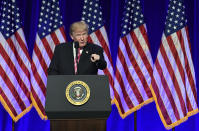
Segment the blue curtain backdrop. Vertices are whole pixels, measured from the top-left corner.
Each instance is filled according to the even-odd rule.
[[[161,38],[164,27],[164,25],[167,7],[169,0],[141,0],[144,15],[148,32],[149,40],[150,42],[153,60],[155,61]],[[119,41],[120,29],[123,8],[125,0],[101,0],[104,18],[106,22],[105,26],[107,30],[110,43],[111,51],[114,64],[115,66],[115,63]],[[16,0],[18,5],[21,9],[21,13],[25,35],[29,49],[30,56],[32,55],[32,51],[34,43],[40,9],[41,0]],[[189,30],[192,50],[192,55],[195,69],[196,73],[197,85],[199,91],[199,51],[199,0],[185,0],[186,6]],[[157,112],[156,107],[154,102],[141,108],[137,113],[137,125],[138,131],[162,131],[166,130],[163,125]],[[16,131],[50,131],[50,121],[42,121],[33,107],[32,110],[21,118],[14,126]],[[66,35],[68,40],[70,40],[68,33],[69,27],[71,23],[75,21],[80,20],[83,0],[60,0],[61,12],[62,12]],[[116,106],[113,105],[111,114],[107,121],[107,131],[132,131],[134,128],[134,122],[133,113],[124,119],[119,116]],[[195,131],[199,130],[199,114],[198,114],[191,117],[185,122],[175,128],[176,131],[183,131],[190,130]],[[0,105],[0,131],[12,131],[12,120],[1,104]]]

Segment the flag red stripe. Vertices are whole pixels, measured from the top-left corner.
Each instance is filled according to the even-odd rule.
[[[185,87],[185,76],[182,64],[180,60],[180,58],[178,54],[177,50],[174,44],[175,44],[172,38],[170,37],[172,36],[168,36],[167,38],[168,44],[170,48],[171,52],[173,55],[173,57],[176,62],[176,64],[180,73],[181,77],[183,81]]]
[[[15,47],[13,42],[11,38],[10,38],[6,40],[8,41],[7,42],[10,48],[13,52],[15,56],[15,57],[17,60],[24,73],[25,73],[28,78],[30,77],[30,73],[25,64],[22,60],[21,57]],[[24,45],[20,45],[20,43],[19,42],[19,45],[22,46]],[[17,41],[21,42],[18,40],[17,40]]]
[[[51,58],[53,57],[53,52],[50,47],[50,45],[46,39],[45,37],[41,40],[42,42],[44,47],[50,59]]]
[[[181,44],[181,47],[183,51],[185,59],[186,70],[188,79],[193,93],[195,101],[197,102],[197,92],[195,86],[196,88],[195,82],[194,84],[194,79],[192,75],[188,60],[185,49],[185,46],[183,45],[185,45],[181,30],[177,32],[178,37]],[[187,35],[187,39],[190,39],[188,37]],[[188,34],[188,32],[185,33]],[[190,43],[189,44],[190,46]]]
[[[39,61],[41,66],[45,73],[45,75],[47,75],[47,71],[48,67],[46,63],[40,50],[39,49],[37,44],[35,44],[34,51]]]
[[[133,54],[132,53],[130,49],[132,48],[130,47],[128,41],[126,37],[122,37],[124,38],[121,38],[125,46],[127,53],[132,65],[133,65],[134,69],[136,72],[136,73],[140,80],[143,86],[146,93],[149,98],[153,96],[152,95],[149,88],[148,84],[139,66],[136,61],[136,59],[135,59]],[[132,39],[135,39],[133,36]],[[143,103],[143,98],[142,101]],[[124,57],[123,59],[125,59]],[[140,93],[139,94],[140,96]]]
[[[46,90],[45,85],[42,80],[38,72],[37,73],[37,69],[34,63],[33,61],[31,66],[32,68],[32,72],[36,81],[37,81],[38,85],[42,91],[43,94],[46,94]]]
[[[156,96],[157,100],[157,102],[159,106],[161,113],[163,116],[165,120],[168,125],[172,124],[172,122],[166,109],[162,99],[159,93],[159,89],[154,79],[154,77],[152,77],[152,86]]]
[[[144,25],[144,24],[140,26],[139,27],[140,31],[142,35],[145,40],[145,42],[150,52],[150,46],[147,33],[146,29]]]
[[[52,32],[50,35],[55,45],[59,44],[60,42],[55,32]]]
[[[124,110],[121,103],[121,100],[118,93],[114,87],[114,82],[112,77],[108,69],[107,68],[103,70],[104,72],[104,74],[108,75],[109,79],[109,84],[111,84],[111,88],[113,89],[115,98],[117,101],[119,105],[120,111],[121,109],[122,114],[124,114]]]
[[[127,105],[130,109],[134,107],[134,106],[130,98],[129,97],[128,93],[126,92],[124,83],[121,75],[117,67],[116,66],[116,70],[115,77],[117,78],[118,82],[120,85],[120,87],[122,91],[122,93],[124,97],[122,98],[124,98],[126,103],[127,103]],[[121,104],[120,110],[121,109],[123,108]]]
[[[13,42],[11,38],[10,38],[6,40],[8,41],[7,42],[10,48],[13,52],[17,61],[25,74],[26,74],[27,77],[30,78],[30,74],[29,70],[26,66],[22,59],[21,58],[21,57],[15,47]]]
[[[189,49],[191,53],[191,44],[189,34],[188,27],[186,25],[185,29],[187,37],[187,38],[189,45]],[[190,55],[192,56],[192,54]],[[192,58],[193,58],[194,57],[192,57]]]
[[[121,100],[119,95],[116,89],[114,88],[113,87],[114,95],[114,96],[119,105],[118,105],[120,110],[123,115],[125,112],[123,108]],[[117,69],[116,68],[116,70],[117,70]],[[133,103],[132,102],[132,104],[133,104]]]
[[[125,112],[123,108],[121,100],[119,95],[115,89],[114,92],[114,96],[116,100],[119,105],[118,105],[120,110],[123,115]]]
[[[31,103],[29,91],[21,78],[15,66],[10,58],[7,53],[2,46],[2,44],[0,44],[0,46],[1,54],[7,64],[14,75],[16,79],[18,82],[18,83],[20,86],[22,90],[28,99],[29,101],[29,103]]]
[[[109,79],[109,83],[110,83],[112,89],[114,89],[114,82],[113,78],[110,73],[108,69],[107,68],[103,70],[104,74],[108,75]]]
[[[97,37],[105,52],[106,53],[112,67],[113,67],[113,65],[111,55],[107,44],[105,40],[104,39],[103,35],[102,35],[100,30],[96,30],[98,31],[95,31],[95,33]]]
[[[182,96],[181,91],[179,86],[174,72],[172,68],[170,67],[172,67],[166,53],[162,43],[161,43],[160,47],[160,51],[162,55],[165,62],[165,64],[172,80],[174,85],[174,87],[177,93],[179,99],[183,114],[184,114],[185,117],[186,115],[186,110],[184,101]]]
[[[156,68],[158,72],[163,86],[162,86],[164,89],[166,93],[167,97],[168,98],[171,105],[173,109],[174,112],[175,110],[174,116],[175,114],[176,119],[178,119],[179,121],[180,117],[180,116],[174,100],[172,93],[169,89],[167,82],[167,81],[164,76],[163,73],[162,69],[159,63],[158,58],[155,64]]]
[[[29,79],[30,77],[30,72],[28,68],[27,68],[25,63],[22,61],[21,57],[18,53],[18,52],[14,46],[14,44],[12,40],[10,39],[7,40],[7,41],[10,47],[14,53],[19,64],[23,71]],[[30,55],[29,57],[28,51],[25,44],[18,33],[17,31],[15,34],[16,39],[18,42],[23,51],[26,56],[26,58],[30,61],[28,62],[32,61],[30,59]]]
[[[15,36],[21,48],[26,56],[26,58],[30,61],[31,61],[28,51],[26,47],[26,45],[22,39],[19,33],[17,32],[15,32]]]
[[[191,87],[191,89],[194,89],[192,90],[194,97],[195,101],[197,101],[195,97],[196,97],[196,91],[194,87],[195,87],[195,86],[191,72],[188,61],[186,54],[185,48],[184,45],[185,44],[184,41],[181,30],[180,29],[177,33],[181,46],[184,56],[185,62],[185,66],[187,74],[188,79]],[[190,102],[190,100],[188,96],[187,91],[186,92],[186,99],[188,111],[192,111],[193,110],[192,106]]]
[[[4,100],[11,111],[14,116],[16,117],[17,115],[17,113],[15,109],[12,105],[8,98],[7,97],[4,93],[2,89],[0,87],[0,94]]]
[[[22,111],[25,110],[26,107],[24,103],[16,90],[14,86],[11,82],[8,76],[6,75],[4,74],[6,74],[1,65],[0,66],[0,71],[1,69],[0,74],[2,77],[2,78],[6,84],[13,96],[16,100],[19,106]]]
[[[43,115],[45,115],[45,110],[41,102],[41,101],[37,95],[34,89],[31,90],[34,100],[35,98],[36,103]]]
[[[134,94],[136,97],[139,103],[142,103],[144,101],[140,93],[136,84],[135,83],[135,82],[131,76],[131,74],[128,69],[128,67],[125,61],[125,58],[122,52],[121,51],[120,47],[118,50],[118,58],[120,59],[121,63],[123,66],[125,73],[126,76],[128,80],[129,85],[130,84],[132,91],[133,89]]]
[[[60,44],[59,38],[57,36],[55,32],[52,32],[50,35],[53,41],[55,46],[59,44]],[[52,59],[51,57],[50,59]],[[53,52],[54,52],[54,51],[53,50]]]
[[[141,48],[141,44],[140,42],[137,38],[135,34],[135,32],[131,32],[130,35],[131,33],[132,38],[135,38],[133,39],[135,46],[136,46],[140,56],[141,56],[143,63],[144,61],[145,67],[146,67],[148,72],[149,72],[150,77],[152,77],[153,73],[153,70],[147,57],[142,47]],[[149,51],[150,51],[148,39],[146,31],[144,26],[143,25],[139,27],[140,31],[141,32],[144,39],[145,39],[145,43],[143,44],[146,44],[148,47]],[[151,95],[151,92],[150,93]]]
[[[136,47],[138,52],[142,59],[143,63],[144,63],[146,68],[147,68],[149,75],[152,77],[153,70],[152,67],[151,67],[147,57],[146,58],[145,51],[144,53],[142,46],[141,48],[141,44],[137,37],[136,38],[135,32],[131,31],[133,32],[130,32],[130,34],[132,38],[133,42]],[[132,56],[132,59],[134,60],[131,60],[132,64],[132,66],[133,64],[135,69],[136,67],[138,68],[136,69],[135,70],[139,77],[141,82],[142,82],[144,89],[148,97],[151,98],[152,96],[152,95],[147,82],[146,79],[143,74],[135,60],[134,56]],[[133,55],[131,51],[130,52],[130,47],[128,43],[126,46],[128,54],[129,54],[129,56]],[[133,63],[134,61],[134,65]],[[139,72],[141,73],[138,73]]]
[[[59,28],[61,33],[62,33],[63,38],[64,36],[64,41],[67,41],[64,29],[64,27],[63,26]]]
[[[188,95],[186,91],[186,99],[188,112],[194,111],[193,110],[193,108],[190,102],[189,96]]]
[[[192,80],[190,81],[192,81],[190,85],[191,85],[192,92],[194,93],[194,97],[197,104],[198,106],[197,97],[197,92],[195,86],[196,88],[196,86],[193,79],[194,79],[192,75],[191,74],[192,77],[191,78]],[[190,39],[188,31],[188,27],[185,27],[186,32],[189,46],[190,53],[191,52],[191,48]],[[189,54],[191,55],[191,59],[192,57],[193,59],[192,54]],[[192,83],[193,81],[193,85]],[[190,68],[189,67],[189,69],[190,69]],[[195,74],[194,73],[194,75],[195,75]]]
[[[93,43],[93,42],[90,36],[88,36],[88,42]]]

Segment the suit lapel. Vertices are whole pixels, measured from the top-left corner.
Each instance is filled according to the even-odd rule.
[[[66,44],[69,44],[68,46],[65,46],[70,48],[64,53],[69,54],[65,56],[69,56],[69,60],[66,60],[67,63],[66,64],[69,65],[69,67],[72,67],[68,69],[72,69],[73,74],[75,74],[75,70],[74,70],[74,55],[73,55],[73,43],[72,42]],[[66,57],[67,58],[67,57]],[[70,61],[70,62],[69,62]],[[67,66],[68,67],[68,66]]]

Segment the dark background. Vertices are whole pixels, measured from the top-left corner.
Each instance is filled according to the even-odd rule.
[[[169,0],[141,0],[141,3],[148,33],[148,37],[150,42],[152,56],[154,61],[155,61],[159,47],[166,17],[166,13]],[[124,5],[125,0],[101,0],[101,4],[103,11],[103,15],[106,22],[105,25],[107,30],[113,62],[115,63],[119,41],[121,27],[122,13]],[[18,5],[21,10],[21,15],[23,22],[23,27],[29,50],[30,56],[32,53],[37,27],[40,8],[41,0],[16,0]],[[190,40],[191,40],[192,56],[196,74],[197,86],[198,88],[199,84],[199,50],[199,0],[185,0],[186,13],[188,21],[189,32]],[[157,112],[156,107],[154,102],[141,108],[137,113],[137,121],[138,131],[162,131],[166,130],[163,125]],[[68,42],[70,41],[69,32],[69,27],[72,22],[77,21],[81,19],[81,13],[84,0],[60,0],[60,6]],[[14,126],[16,131],[50,131],[50,125],[49,121],[42,121],[33,107],[32,110],[21,118]],[[107,131],[132,131],[134,128],[133,122],[134,123],[133,113],[122,120],[118,113],[115,105],[113,105],[111,114],[107,121]],[[195,131],[199,130],[199,115],[197,114],[188,119],[187,121],[181,124],[175,128],[176,131],[189,130]],[[0,131],[12,131],[12,120],[1,104],[0,105]]]

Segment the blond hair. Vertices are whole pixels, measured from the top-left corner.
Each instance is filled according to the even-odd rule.
[[[83,31],[86,31],[88,34],[88,25],[83,21],[78,21],[73,23],[72,23],[70,27],[70,35],[74,34],[72,33],[79,29]]]

